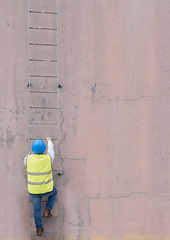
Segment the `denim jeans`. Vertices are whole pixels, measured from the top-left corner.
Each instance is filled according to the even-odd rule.
[[[53,186],[53,191],[47,193],[41,194],[30,194],[30,198],[33,206],[34,212],[34,216],[36,228],[40,227],[43,228],[42,224],[41,207],[41,201],[42,197],[47,196],[48,198],[48,200],[46,204],[46,208],[49,208],[47,209],[52,210],[56,197],[57,193],[57,190],[55,186]]]

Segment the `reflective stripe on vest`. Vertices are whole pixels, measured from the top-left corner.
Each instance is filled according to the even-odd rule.
[[[47,181],[43,182],[32,182],[28,181],[29,184],[32,185],[43,185],[48,183],[54,180],[52,178]]]
[[[28,175],[46,175],[51,173],[51,171],[47,172],[44,172],[40,173],[36,172],[38,173],[34,172],[27,172]]]
[[[49,192],[53,190],[53,180],[51,168],[51,158],[47,153],[46,155],[42,154],[36,154],[34,155],[28,155],[27,160],[27,171],[28,185],[28,189],[29,193],[34,194],[41,194]]]

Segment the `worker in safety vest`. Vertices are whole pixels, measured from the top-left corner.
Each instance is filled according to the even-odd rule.
[[[44,217],[50,217],[53,215],[49,212],[52,210],[57,193],[57,190],[53,184],[52,168],[51,166],[53,162],[55,156],[54,151],[54,146],[52,142],[50,137],[49,137],[45,140],[47,140],[48,144],[47,154],[42,154],[44,153],[46,149],[46,145],[44,141],[40,139],[36,139],[32,144],[32,150],[34,154],[30,155],[27,155],[24,159],[24,163],[27,168],[28,190],[33,207],[34,211],[34,215],[35,223],[37,230],[37,236],[41,236],[44,229],[43,230],[41,211],[41,200],[43,196],[49,197],[48,198],[43,216]]]

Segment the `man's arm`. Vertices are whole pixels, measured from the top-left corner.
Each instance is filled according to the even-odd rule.
[[[27,156],[25,156],[24,161],[24,165],[27,166]]]
[[[54,149],[54,145],[51,140],[53,140],[49,137],[45,140],[48,141],[48,147],[47,154],[49,154],[51,158],[51,162],[52,164],[55,156]]]

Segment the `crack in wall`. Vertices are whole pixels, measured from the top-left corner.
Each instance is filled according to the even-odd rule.
[[[63,126],[65,119],[63,113],[62,108],[59,108],[60,116],[61,116],[61,120],[59,126],[59,130],[62,136],[62,138],[58,143],[57,150],[58,148],[58,155],[57,153],[58,160],[62,161],[61,162],[62,172],[63,175],[65,172],[64,166],[64,162],[65,160],[72,161],[85,161],[88,159],[86,158],[66,158],[62,157],[61,148],[61,146],[65,141],[66,143],[66,139],[67,135],[63,128]],[[84,220],[82,219],[82,215],[79,208],[78,207],[77,214],[78,218],[78,222],[76,223],[69,222],[69,224],[76,228],[78,227],[79,229],[77,230],[78,234],[77,236],[77,240],[81,240],[81,234],[83,230],[82,228],[84,227]],[[65,217],[65,207],[63,203],[60,203],[58,200],[58,206],[59,212],[63,213],[62,214],[61,218],[62,226],[64,226],[66,220]],[[60,229],[60,232],[62,232],[62,229]],[[66,237],[62,236],[63,239]]]
[[[129,182],[136,182],[140,183],[141,182],[140,177],[140,175],[138,179],[139,180],[123,180],[117,177],[116,178],[117,180],[125,183],[125,186],[127,190],[130,194],[130,195],[137,194],[142,194],[146,197],[150,199],[151,199],[147,192],[139,191],[134,191],[130,190],[129,185],[128,187]]]
[[[147,198],[150,199],[152,198],[145,192],[139,191],[131,191],[128,186],[128,182],[134,180],[126,180],[128,181],[121,180],[117,178],[117,180],[119,180],[125,182],[126,189],[127,189],[129,193],[124,195],[116,196],[111,196],[113,195],[107,196],[103,196],[102,198],[99,192],[96,196],[92,197],[88,197],[88,210],[87,208],[88,214],[88,219],[89,219],[88,223],[90,226],[91,222],[90,206],[90,201],[94,200],[98,200],[113,199],[122,199],[129,198],[134,195],[142,195]]]
[[[81,206],[81,203],[76,203],[75,207],[77,215],[77,218],[75,223],[69,221],[68,223],[73,227],[73,229],[77,231],[77,240],[81,240],[82,233],[86,231],[87,230],[84,230],[85,221],[82,211],[82,207],[84,206]]]
[[[64,163],[63,165],[64,161],[64,158],[61,157],[61,151],[60,147],[62,143],[66,141],[66,133],[63,129],[63,125],[65,120],[63,114],[63,112],[61,108],[59,108],[59,111],[61,115],[61,122],[59,126],[60,126],[60,132],[62,133],[63,137],[59,142],[58,145],[58,158],[61,162],[62,172],[63,173],[65,172],[64,167]]]
[[[70,96],[71,95],[75,97],[81,97],[87,100],[90,100],[91,102],[92,98],[82,95],[76,94],[72,92],[70,92]]]
[[[65,119],[64,120],[63,112],[61,108],[59,108],[59,109],[61,116],[61,122],[59,126],[60,126],[60,132],[62,133],[63,137],[58,144],[58,152],[57,156],[59,160],[61,160],[62,171],[63,173],[65,172],[64,167],[64,160],[79,161],[85,161],[88,159],[86,158],[65,158],[61,157],[61,151],[60,147],[62,143],[66,141],[66,137],[67,135],[65,131],[63,130],[63,126]]]
[[[150,95],[146,95],[145,97],[145,95],[134,98],[128,98],[120,99],[119,96],[115,97],[114,99],[110,98],[109,100],[109,98],[105,98],[105,97],[99,94],[98,97],[99,98],[100,98],[105,101],[110,102],[123,102],[128,101],[126,102],[130,101],[129,102],[139,101],[147,98],[149,99],[153,99],[153,100],[155,99],[154,96]],[[93,101],[94,100],[94,96],[92,97],[90,97],[82,95],[76,94],[72,92],[70,92],[71,95],[75,97],[81,97],[87,100]],[[95,96],[95,100],[97,97],[98,96]]]
[[[143,99],[148,98],[154,99],[154,96],[149,95],[147,96],[141,96],[137,98],[133,98],[129,99],[128,98],[122,99],[120,99],[118,95],[115,99],[107,99],[105,98],[101,95],[99,95],[99,97],[106,101],[111,102],[122,102],[129,101],[130,102],[139,101]]]

